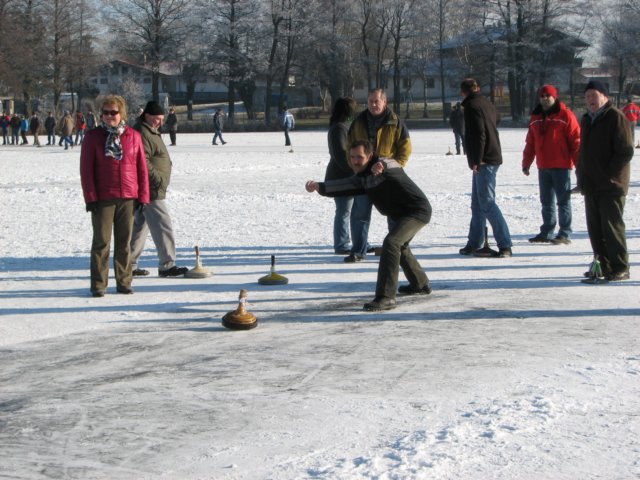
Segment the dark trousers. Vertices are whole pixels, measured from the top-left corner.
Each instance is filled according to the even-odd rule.
[[[176,144],[176,131],[172,130],[170,132],[169,130],[170,141],[171,145],[175,146]]]
[[[610,272],[615,273],[628,271],[629,265],[625,228],[623,217],[626,196],[615,195],[589,194],[585,196],[585,207],[588,232],[594,255],[598,255],[603,270],[605,274]]]
[[[130,242],[133,228],[134,210],[134,199],[116,199],[112,200],[99,202],[97,211],[92,212],[93,237],[90,260],[91,278],[91,291],[105,291],[108,284],[110,244],[112,232],[114,239],[114,267],[116,282],[118,286],[130,287],[132,280],[132,271],[129,260],[130,256]]]
[[[285,127],[284,129],[285,141],[285,146],[291,146],[291,143],[289,135],[289,129]]]
[[[428,277],[409,248],[409,241],[427,224],[413,217],[402,217],[394,220],[393,226],[384,240],[379,265],[375,297],[395,298],[398,285],[399,269],[401,268],[411,286],[418,288],[424,287],[428,282]]]

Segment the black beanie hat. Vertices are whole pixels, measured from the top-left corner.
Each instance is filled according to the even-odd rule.
[[[146,105],[143,111],[143,114],[156,115],[164,115],[165,113],[163,109],[158,102],[153,101],[149,101]]]
[[[592,80],[590,81],[589,81],[585,88],[585,92],[590,89],[593,89],[598,91],[604,95],[608,97],[608,90],[605,84],[602,82],[596,80]]]

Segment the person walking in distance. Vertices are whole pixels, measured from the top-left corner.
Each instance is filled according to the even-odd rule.
[[[572,230],[571,189],[571,171],[577,165],[580,145],[580,126],[575,116],[558,97],[558,91],[554,85],[543,85],[538,92],[539,102],[532,113],[523,153],[522,168],[524,175],[528,176],[534,160],[538,169],[538,179],[542,218],[543,222],[537,235],[528,240],[533,243],[569,244]],[[557,236],[553,237],[556,224],[560,224]]]
[[[632,141],[635,136],[635,129],[637,124],[640,119],[640,107],[634,103],[632,96],[629,96],[625,105],[622,110],[625,116],[629,121],[631,125]]]
[[[285,139],[285,146],[291,146],[291,142],[289,132],[294,128],[295,124],[295,120],[293,114],[289,111],[287,106],[283,106],[282,122],[282,126],[284,131]]]
[[[462,145],[463,153],[467,154],[464,150],[464,113],[460,102],[457,102],[453,108],[450,115],[449,123],[452,128],[454,135],[456,154],[459,155],[461,154],[461,147]]]
[[[39,131],[41,124],[40,119],[37,112],[33,112],[32,116],[29,123],[29,127],[30,131],[33,136],[34,140],[33,144],[37,147],[41,147],[39,139]]]
[[[173,107],[170,107],[169,111],[169,115],[167,116],[165,124],[167,129],[169,133],[170,141],[170,146],[176,146],[178,123],[177,116]]]
[[[464,109],[465,129],[465,147],[468,164],[472,172],[471,215],[467,245],[458,251],[462,255],[473,255],[484,243],[486,222],[489,221],[499,249],[494,256],[499,257],[512,257],[512,242],[507,224],[495,200],[496,175],[502,162],[501,146],[497,127],[498,115],[494,106],[481,94],[479,85],[474,78],[466,78],[461,83],[461,93],[464,98],[462,105]]]
[[[214,133],[213,139],[212,141],[212,145],[217,145],[219,144],[215,141],[219,138],[223,146],[228,142],[225,142],[222,136],[222,132],[224,124],[224,118],[225,116],[223,108],[218,108],[216,112],[213,117]]]
[[[55,131],[56,125],[56,120],[54,116],[53,112],[48,112],[48,115],[44,123],[45,129],[47,133],[47,145],[56,145]]]
[[[142,211],[136,211],[131,242],[131,268],[133,276],[149,276],[149,271],[138,267],[139,260],[144,248],[149,230],[156,247],[158,258],[158,272],[160,277],[170,277],[183,276],[189,269],[185,267],[177,267],[176,262],[176,249],[171,219],[166,204],[166,193],[170,182],[172,163],[167,149],[161,135],[161,129],[164,118],[164,112],[160,104],[154,101],[149,101],[133,128],[141,133],[146,159],[149,178],[150,202]]]

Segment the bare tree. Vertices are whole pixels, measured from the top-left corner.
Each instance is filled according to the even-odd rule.
[[[634,84],[630,84],[625,92],[625,86],[630,77],[637,78],[640,74],[640,36],[638,24],[640,17],[640,7],[635,3],[625,0],[616,0],[609,8],[604,10],[600,17],[603,29],[602,53],[604,58],[603,64],[616,74],[617,85],[610,86],[611,90],[616,91],[622,94],[631,92]],[[618,95],[618,105],[621,99]]]
[[[401,100],[401,80],[403,67],[405,63],[402,50],[403,46],[406,41],[406,37],[411,30],[415,32],[411,21],[413,17],[414,9],[414,0],[395,0],[388,4],[390,8],[390,23],[389,34],[392,41],[393,63],[393,100],[394,110],[399,113]]]
[[[236,97],[240,96],[249,118],[254,118],[253,97],[255,89],[255,71],[254,64],[255,60],[256,28],[257,15],[259,4],[249,0],[220,0],[215,2],[216,8],[210,10],[210,14],[202,13],[208,24],[206,32],[212,40],[209,46],[208,57],[209,69],[224,77],[228,88],[228,117],[230,121],[234,122]],[[203,4],[211,6],[212,2],[208,1]]]
[[[5,38],[14,38],[15,41],[7,42],[4,47],[5,78],[10,84],[14,92],[20,94],[24,100],[26,113],[30,114],[34,106],[31,102],[35,97],[39,97],[43,92],[42,82],[45,77],[44,68],[46,60],[46,54],[43,49],[45,26],[41,2],[37,0],[22,0],[13,3],[7,13],[11,10],[10,23],[6,25]],[[26,44],[30,48],[24,48]]]
[[[133,55],[141,56],[144,63],[150,65],[151,73],[152,97],[155,102],[159,100],[160,67],[163,62],[177,60],[178,45],[183,43],[186,32],[191,3],[186,0],[106,0],[107,5],[106,14],[113,19],[113,25],[118,25],[116,44]]]

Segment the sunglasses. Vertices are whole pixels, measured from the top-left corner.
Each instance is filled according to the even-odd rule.
[[[102,114],[105,115],[110,116],[114,116],[119,114],[119,111],[117,110],[102,110]]]

